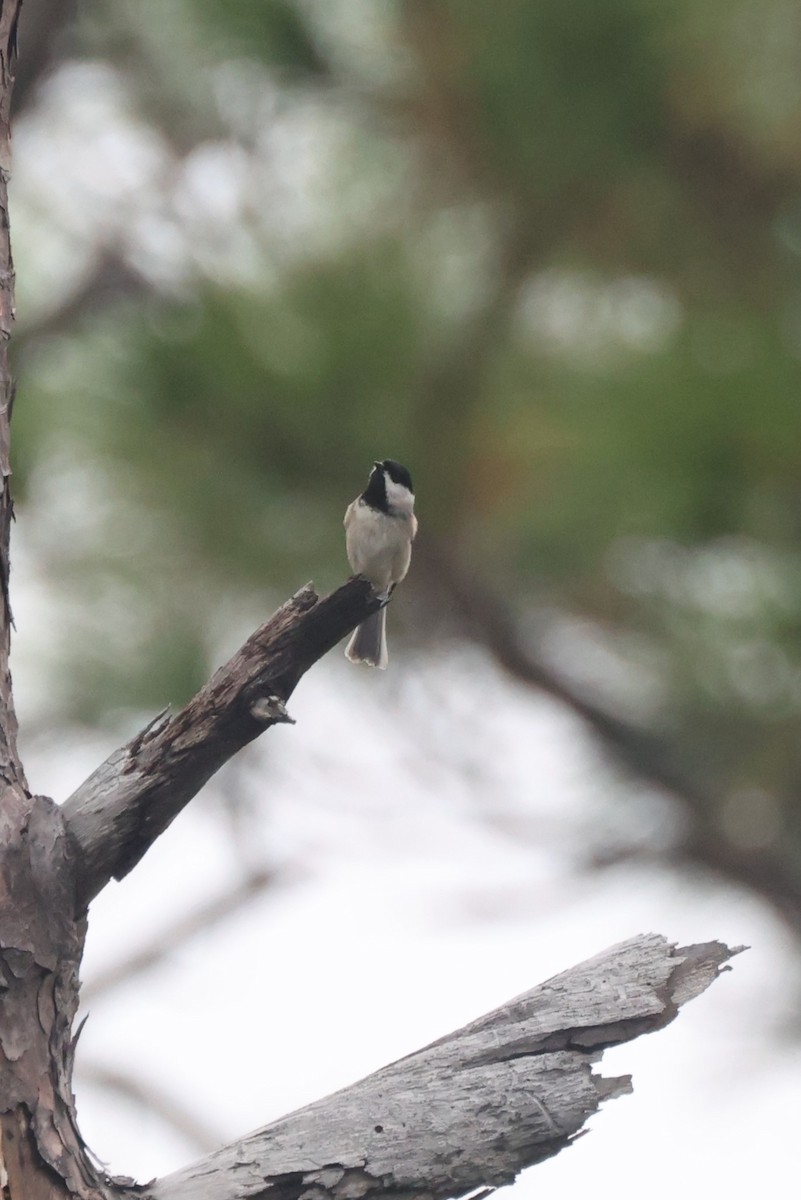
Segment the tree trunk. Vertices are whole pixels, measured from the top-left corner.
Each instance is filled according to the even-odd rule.
[[[84,923],[73,921],[74,881],[63,817],[52,801],[30,796],[18,754],[9,662],[11,615],[9,600],[9,539],[13,508],[10,486],[10,420],[14,391],[8,353],[14,314],[14,274],[10,243],[7,188],[11,162],[9,118],[16,51],[16,34],[21,0],[2,0],[0,7],[0,474],[0,849],[0,987],[3,999],[0,1033],[0,1178],[6,1200],[54,1200],[69,1196],[92,1197],[102,1194],[94,1187],[94,1172],[88,1167],[72,1117],[71,1072],[71,1025],[77,1002],[77,974],[83,943]]]

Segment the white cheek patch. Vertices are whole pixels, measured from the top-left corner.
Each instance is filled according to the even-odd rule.
[[[414,496],[405,485],[394,482],[385,471],[385,485],[388,505],[390,509],[406,513],[412,513],[414,506]]]

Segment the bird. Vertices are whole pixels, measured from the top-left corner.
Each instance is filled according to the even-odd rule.
[[[344,520],[348,561],[354,573],[367,578],[382,599],[388,599],[395,587],[406,575],[410,564],[412,543],[417,531],[417,520],[414,514],[414,492],[410,471],[395,460],[385,459],[373,462],[366,489],[347,507]],[[344,651],[349,661],[386,669],[388,657],[385,627],[386,611],[383,607],[357,626]]]

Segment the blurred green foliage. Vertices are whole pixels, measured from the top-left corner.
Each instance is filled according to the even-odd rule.
[[[121,98],[93,118],[156,147],[161,167],[115,193],[90,147],[66,180],[37,202],[66,263],[77,220],[63,217],[71,195],[105,194],[109,218],[79,231],[80,253],[62,272],[63,307],[42,293],[20,327],[16,456],[21,513],[50,587],[66,602],[60,686],[53,688],[63,718],[93,721],[186,697],[226,639],[221,613],[264,610],[307,577],[330,587],[346,574],[340,517],[376,456],[407,460],[416,480],[421,526],[435,550],[417,576],[423,602],[436,553],[449,555],[524,611],[590,621],[601,644],[650,681],[651,706],[642,715],[671,732],[677,750],[716,783],[724,829],[726,797],[757,787],[774,796],[779,822],[765,825],[764,843],[799,825],[797,720],[801,709],[801,186],[801,23],[796,6],[780,0],[693,4],[685,0],[225,0],[88,0],[50,66],[50,83],[31,94],[18,119],[19,155],[45,153],[54,78],[94,63],[119,82]],[[76,537],[76,508],[41,484],[54,475],[67,490],[89,476],[87,529]],[[18,273],[43,271],[23,213],[34,191],[21,182]],[[131,285],[105,294],[102,265],[109,253],[135,273]],[[69,120],[70,87],[57,94]]]

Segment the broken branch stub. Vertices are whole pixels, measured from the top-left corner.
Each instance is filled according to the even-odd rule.
[[[384,1195],[444,1200],[481,1187],[496,1187],[512,1182],[519,1171],[559,1152],[571,1143],[603,1101],[631,1090],[631,1077],[603,1078],[591,1069],[606,1047],[663,1027],[676,1017],[681,1005],[707,988],[736,951],[717,942],[677,949],[659,935],[637,936],[559,975],[460,1030],[344,1089],[245,1137],[186,1168],[144,1187],[149,1200],[298,1200],[357,1200]]]
[[[354,627],[382,605],[367,581],[355,576],[322,600],[309,584],[300,590],[248,639],[236,653],[180,711],[170,716],[162,714],[127,744],[113,753],[63,804],[66,826],[78,845],[78,905],[84,909],[112,877],[119,880],[132,869],[155,840],[224,763],[266,729],[277,723],[292,723],[285,704],[303,674]]]

